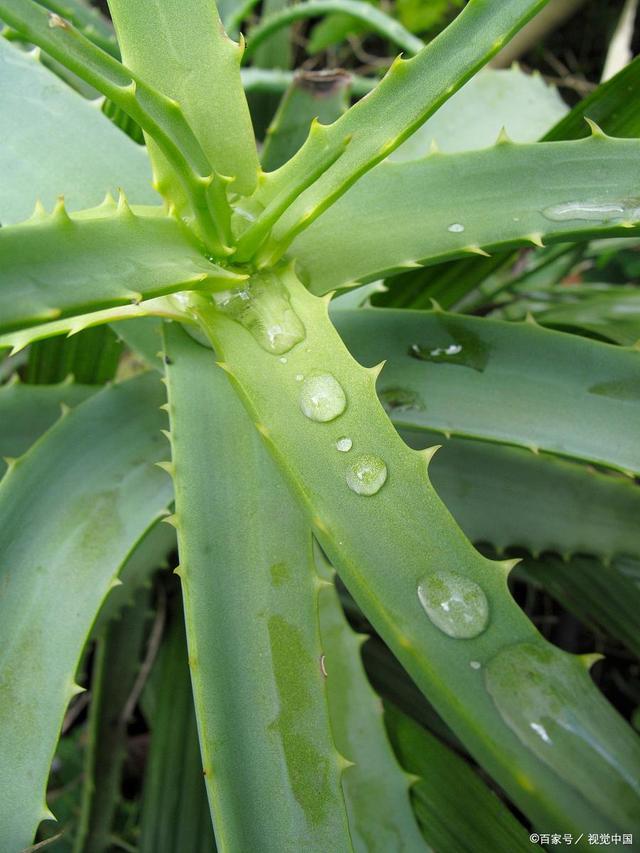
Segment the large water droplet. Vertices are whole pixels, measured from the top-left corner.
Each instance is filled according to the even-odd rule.
[[[322,422],[328,422],[333,420],[343,413],[346,407],[346,398],[343,388],[331,373],[317,372],[309,375],[305,378],[301,387],[300,398],[300,407],[303,414],[313,421]]]
[[[436,572],[422,579],[418,586],[418,597],[425,611],[433,624],[450,637],[465,639],[475,637],[484,631],[489,621],[489,606],[486,596],[479,585],[466,577],[451,572]]]
[[[336,449],[341,452],[346,452],[350,451],[353,445],[352,439],[346,436],[343,436],[336,441]]]
[[[640,220],[640,199],[625,199],[627,200],[601,201],[570,201],[545,208],[542,212],[545,217],[553,221],[567,221],[576,220],[606,222],[615,221],[625,221],[634,222]]]
[[[369,454],[362,454],[348,468],[346,474],[346,482],[350,489],[359,495],[370,496],[376,494],[383,486],[387,478],[387,468],[385,462],[377,456]]]
[[[292,307],[287,290],[274,273],[256,273],[241,288],[214,294],[214,299],[218,309],[243,326],[250,332],[261,347],[272,354],[279,355],[286,353],[305,338],[305,327]]]
[[[502,718],[519,739],[562,778],[579,791],[594,808],[610,820],[628,826],[637,812],[637,798],[640,791],[640,748],[635,734],[595,688],[586,669],[577,658],[557,648],[539,643],[523,643],[506,648],[495,656],[484,668],[485,685]]]

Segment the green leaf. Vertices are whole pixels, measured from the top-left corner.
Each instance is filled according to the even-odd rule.
[[[471,0],[455,21],[440,35],[410,60],[397,59],[383,80],[369,96],[358,103],[333,124],[325,128],[314,127],[303,147],[283,168],[265,177],[254,196],[255,202],[266,209],[263,219],[268,219],[271,211],[280,209],[280,200],[286,197],[296,199],[295,203],[288,206],[260,255],[261,262],[277,259],[296,235],[332,204],[362,175],[387,156],[419,127],[545,4],[546,0],[505,0],[499,8],[482,0]],[[321,157],[333,163],[307,191],[308,175]],[[262,223],[259,217],[254,227],[258,228]]]
[[[282,94],[294,81],[296,72],[280,69],[268,69],[251,67],[241,69],[241,78],[246,93],[277,93]],[[379,81],[375,78],[371,78],[358,75],[350,75],[351,81],[351,91],[354,96],[361,97],[370,92]]]
[[[3,226],[23,221],[29,216],[38,197],[48,207],[52,207],[58,197],[64,193],[67,207],[72,210],[98,205],[108,191],[117,194],[119,186],[142,204],[158,202],[158,197],[151,188],[151,175],[145,151],[123,135],[89,102],[73,91],[34,58],[0,37],[0,75],[4,83],[0,89],[0,111],[3,117],[3,131],[0,146],[0,169],[3,175],[0,202],[0,221]]]
[[[639,140],[618,140],[595,134],[585,140],[526,145],[503,142],[490,149],[448,155],[435,153],[420,161],[380,164],[294,242],[289,254],[298,261],[311,290],[319,294],[359,281],[371,280],[400,270],[473,253],[509,249],[519,246],[588,239],[593,236],[632,236],[640,230],[639,206],[632,193],[640,191],[637,174],[640,145]],[[336,244],[335,234],[347,237]]]
[[[66,381],[55,385],[45,386],[34,386],[13,382],[0,387],[0,476],[6,471],[5,459],[14,459],[24,454],[34,442],[60,418],[64,407],[74,407],[85,400],[96,391],[95,387],[82,386]]]
[[[401,771],[388,741],[382,717],[380,700],[368,683],[360,653],[365,637],[354,634],[348,624],[333,583],[333,570],[317,547],[316,564],[319,575],[330,584],[323,588],[319,597],[320,630],[323,653],[322,665],[327,677],[327,691],[332,729],[339,749],[353,764],[343,776],[343,786],[349,819],[349,827],[355,851],[359,853],[388,853],[407,850],[416,852],[425,849],[409,803],[410,778]]]
[[[532,847],[527,833],[506,807],[462,758],[458,756],[435,737],[397,709],[387,705],[385,709],[385,719],[393,745],[403,766],[418,778],[412,789],[413,804],[425,838],[440,853],[457,853],[462,850],[490,850],[496,853],[530,853]]]
[[[2,564],[0,617],[7,639],[0,654],[0,743],[3,759],[0,775],[0,820],[3,852],[10,853],[30,845],[39,821],[50,816],[44,802],[45,785],[67,702],[79,690],[73,683],[74,673],[95,614],[133,546],[164,509],[171,496],[170,484],[153,463],[158,459],[163,440],[159,433],[164,416],[157,409],[164,396],[155,374],[129,382],[104,389],[59,421],[28,453],[13,465],[0,484]]]
[[[67,19],[85,35],[104,50],[115,56],[118,56],[118,49],[113,28],[110,21],[96,8],[90,5],[90,0],[36,0],[39,4]]]
[[[81,332],[70,340],[57,339],[36,343],[30,348],[28,365],[26,373],[26,381],[33,384],[49,384],[62,381],[71,374],[80,384],[103,384],[115,377],[123,348],[121,343],[110,329],[102,327]]]
[[[275,13],[265,16],[260,23],[249,31],[244,59],[248,60],[263,43],[279,30],[299,20],[318,17],[336,12],[347,13],[351,17],[366,24],[368,28],[412,55],[418,53],[424,46],[422,40],[414,36],[397,21],[374,6],[360,0],[302,0]]]
[[[144,693],[153,692],[152,712],[149,720],[151,731],[149,751],[145,772],[140,829],[139,853],[211,853],[216,850],[203,775],[188,664],[188,653],[181,614],[175,614]]]
[[[130,208],[122,195],[118,205],[109,197],[101,207],[69,215],[61,202],[48,216],[38,207],[30,221],[0,229],[0,331],[18,329],[111,306],[128,305],[156,296],[182,290],[231,286],[242,278],[209,262],[201,246],[176,218],[165,215],[162,208]]]
[[[260,292],[249,292],[251,321],[243,328],[239,319],[209,306],[204,299],[195,299],[193,307],[263,437],[294,490],[324,550],[367,618],[457,736],[531,821],[551,831],[583,831],[584,827],[632,826],[638,816],[640,749],[635,734],[593,685],[586,669],[593,658],[572,656],[548,644],[509,595],[506,576],[513,563],[488,561],[473,548],[432,489],[426,473],[430,454],[409,449],[399,437],[374,394],[377,371],[363,369],[349,355],[327,317],[326,302],[311,295],[288,269],[280,272],[279,282],[289,302],[282,319],[296,315],[306,337],[284,355],[267,352],[255,318],[267,323],[271,318],[273,289],[265,303]],[[446,603],[459,595],[464,602],[450,620],[438,611],[438,601]],[[341,453],[335,444],[344,436],[352,440],[351,450]]]
[[[258,163],[249,114],[239,74],[242,49],[225,34],[214,2],[210,0],[147,0],[143,4],[126,0],[108,0],[125,64],[165,95],[178,101],[187,121],[193,130],[212,168],[220,174],[234,178],[233,191],[242,194],[250,194],[256,186]],[[167,169],[159,162],[160,181]],[[157,151],[152,145],[150,151],[152,158],[156,159]]]
[[[392,412],[396,426],[409,429],[420,427],[435,431],[542,450],[634,473],[640,472],[635,409],[640,403],[640,353],[549,330],[530,323],[515,324],[437,312],[415,312],[387,309],[355,310],[334,312],[335,325],[355,358],[368,365],[387,360],[378,384],[380,397]]]
[[[351,850],[341,782],[345,761],[333,744],[321,660],[318,614],[319,582],[312,563],[311,534],[288,495],[222,371],[215,366],[212,351],[196,344],[175,323],[165,329],[177,529],[190,661],[203,764],[218,845],[223,849],[278,851],[287,850]]]
[[[527,74],[515,66],[510,69],[483,69],[457,92],[403,144],[391,154],[389,159],[396,162],[418,159],[427,155],[434,144],[443,152],[450,153],[480,149],[493,146],[503,127],[511,140],[520,143],[532,143],[537,141],[567,113],[568,109],[553,86],[546,83],[539,74]]]
[[[278,168],[296,153],[306,138],[313,119],[317,119],[323,125],[335,120],[348,108],[349,76],[343,72],[298,72],[292,84],[283,97],[275,116],[268,129],[262,155],[262,166],[268,170]]]
[[[175,180],[157,185],[182,216],[192,219],[194,228],[212,251],[224,255],[230,253],[224,242],[228,236],[228,221],[229,209],[223,179],[214,172],[199,142],[185,118],[178,102],[158,91],[111,56],[100,49],[63,19],[48,12],[32,0],[0,0],[0,17],[16,29],[29,41],[39,46],[69,70],[101,92],[126,113],[152,137],[171,167],[173,177],[180,184],[178,193]]]

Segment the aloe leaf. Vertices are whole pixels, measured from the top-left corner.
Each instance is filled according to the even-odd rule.
[[[349,75],[343,72],[301,72],[297,74],[288,90],[283,97],[279,107],[267,131],[262,156],[262,166],[268,170],[278,168],[296,153],[305,140],[313,119],[317,119],[322,124],[327,124],[337,119],[348,107]]]
[[[333,570],[320,550],[316,548],[316,564],[319,575],[330,584],[320,592],[319,603],[320,630],[323,652],[323,666],[327,674],[327,691],[332,728],[339,750],[355,764],[343,775],[343,786],[349,819],[349,827],[355,850],[359,853],[387,853],[404,850],[416,851],[425,850],[409,801],[410,778],[401,771],[387,739],[380,700],[369,685],[359,652],[365,638],[354,634],[348,625],[333,583]]]
[[[490,850],[496,853],[530,853],[532,846],[527,833],[506,807],[469,766],[465,761],[444,745],[435,737],[394,707],[387,705],[385,709],[385,719],[393,745],[403,766],[418,778],[412,789],[413,804],[424,835],[433,848],[443,853],[457,853],[461,850]]]
[[[3,757],[0,779],[1,851],[11,853],[30,845],[39,821],[51,816],[44,803],[45,785],[67,702],[79,689],[74,683],[74,673],[94,616],[132,548],[163,510],[172,495],[168,481],[154,465],[161,452],[162,390],[154,374],[100,391],[59,421],[22,457],[12,465],[0,484],[2,566],[0,616],[7,638],[0,655],[0,747]]]
[[[435,493],[427,477],[429,454],[408,449],[389,421],[374,392],[378,370],[363,369],[349,355],[327,317],[327,304],[305,290],[290,269],[280,272],[281,323],[300,342],[284,354],[274,353],[262,331],[272,319],[273,288],[266,299],[259,288],[249,291],[251,310],[246,329],[238,320],[198,298],[193,306],[259,430],[293,488],[322,546],[359,606],[414,680],[472,754],[534,823],[567,832],[588,826],[631,826],[638,813],[639,794],[635,781],[640,763],[640,749],[636,736],[592,684],[585,661],[547,644],[509,595],[506,578],[511,562],[492,562],[475,551]],[[465,602],[451,614],[440,606],[459,597]],[[346,437],[352,449],[342,453],[336,443]]]
[[[152,316],[131,321],[114,323],[112,327],[130,349],[145,362],[148,366],[164,372],[164,365],[162,359],[162,325],[160,321]]]
[[[102,385],[115,377],[122,352],[122,344],[111,330],[103,327],[82,332],[70,340],[57,339],[38,343],[31,347],[29,353],[29,360],[25,377],[27,382],[34,384],[50,384],[62,381],[71,374],[77,383]]]
[[[0,147],[0,167],[3,176],[0,203],[0,220],[3,226],[20,222],[29,216],[38,197],[49,208],[63,192],[69,209],[77,209],[99,204],[107,192],[116,193],[119,186],[141,203],[153,203],[159,200],[151,187],[151,173],[145,151],[123,135],[89,102],[73,91],[33,57],[0,38],[0,72],[3,82],[0,92],[0,110],[3,116],[3,132]]]
[[[275,93],[282,94],[294,81],[296,72],[275,68],[263,68],[252,67],[241,69],[241,77],[246,94],[257,93]],[[350,75],[351,83],[351,91],[354,96],[362,97],[370,92],[379,81],[375,78],[371,78],[358,75]]]
[[[165,329],[170,422],[180,565],[190,662],[204,771],[218,846],[232,850],[351,850],[341,779],[346,762],[334,745],[329,720],[318,623],[318,596],[322,585],[313,568],[310,532],[291,501],[223,372],[216,367],[210,350],[193,342],[175,323]]]
[[[158,91],[111,56],[98,48],[63,18],[47,11],[32,0],[0,0],[0,17],[16,29],[29,41],[37,45],[80,78],[104,94],[143,128],[153,139],[171,167],[173,176],[180,183],[180,193],[174,193],[176,182],[160,183],[158,187],[181,214],[192,219],[194,227],[211,250],[222,255],[229,253],[225,244],[228,234],[228,205],[223,180],[215,174],[199,142],[185,118],[178,102]]]
[[[87,744],[85,752],[82,803],[73,848],[74,853],[103,853],[112,849],[111,838],[114,819],[120,795],[123,768],[127,749],[127,720],[124,713],[141,664],[148,613],[149,591],[138,590],[135,602],[121,614],[119,618],[108,625],[96,642],[91,682],[91,702],[89,711]]]
[[[90,397],[97,389],[67,381],[53,385],[41,386],[25,385],[21,382],[12,382],[0,388],[0,476],[7,468],[6,459],[16,459],[28,450],[34,442],[56,422],[61,415],[65,407],[72,408]]]
[[[67,19],[85,35],[104,50],[117,57],[118,49],[113,28],[110,21],[97,9],[84,0],[37,0],[38,3],[51,11],[60,15]]]
[[[151,730],[149,754],[146,766],[141,815],[139,852],[144,853],[209,853],[216,850],[202,769],[188,663],[188,655],[181,613],[172,622],[145,689],[145,694],[152,693],[151,711],[149,722]]]
[[[274,205],[280,194],[296,194],[296,186],[301,194],[278,223],[272,238],[261,253],[261,257],[274,259],[284,251],[298,232],[309,225],[367,171],[387,156],[419,127],[545,4],[546,0],[506,0],[498,8],[481,0],[471,0],[460,15],[448,28],[410,60],[397,59],[383,80],[370,95],[355,105],[333,124],[325,128],[315,128],[297,154],[284,167],[265,177],[253,198],[261,206]],[[308,175],[320,156],[327,157],[332,151],[335,158],[332,166],[306,191]],[[341,150],[348,139],[348,148],[341,157]]]
[[[354,357],[368,365],[387,360],[379,385],[380,398],[392,412],[396,426],[409,429],[424,428],[440,432],[523,446],[635,473],[640,471],[636,431],[640,360],[637,352],[549,330],[532,323],[516,324],[451,314],[387,309],[360,310],[334,311],[335,324]],[[604,446],[602,434],[609,436]],[[496,404],[501,416],[496,419]]]
[[[69,215],[61,201],[49,216],[37,207],[32,219],[22,224],[0,229],[0,330],[8,331],[112,306],[129,305],[156,296],[181,290],[216,287],[227,288],[243,278],[209,262],[202,248],[187,230],[173,217],[165,216],[161,208],[131,209],[122,196],[117,206],[110,198],[100,208]]]
[[[263,43],[281,29],[303,19],[314,18],[337,12],[348,13],[350,17],[366,24],[368,28],[411,55],[418,53],[424,46],[424,42],[410,32],[396,20],[379,9],[361,0],[305,0],[286,7],[261,19],[260,23],[248,31],[245,60],[249,59]]]
[[[253,65],[262,69],[290,69],[294,64],[294,46],[290,30],[282,28],[269,39],[261,44],[254,54]],[[275,114],[281,99],[281,93],[261,92],[247,93],[253,126],[256,138],[263,140],[269,125]],[[280,11],[289,5],[289,0],[263,0],[260,9],[260,19],[264,18]]]
[[[518,146],[505,140],[490,149],[452,154],[433,153],[420,161],[382,164],[363,179],[293,243],[289,254],[297,260],[312,292],[320,294],[355,282],[369,280],[401,270],[461,256],[553,242],[569,242],[601,236],[632,236],[640,231],[640,207],[632,197],[637,184],[638,141],[608,138],[597,132],[584,140]],[[334,234],[348,234],[350,238],[334,246]]]
[[[239,74],[242,49],[225,34],[215,3],[208,0],[148,0],[144,4],[126,0],[108,0],[125,64],[165,95],[177,101],[213,169],[220,174],[234,178],[233,191],[242,194],[250,194],[256,186],[258,163],[249,114]],[[185,73],[185,67],[197,69],[197,73]],[[150,151],[153,159],[157,154],[152,145]],[[160,163],[160,178],[166,170]]]

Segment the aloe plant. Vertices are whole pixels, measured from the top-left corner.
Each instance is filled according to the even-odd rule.
[[[377,9],[370,26],[416,55],[397,59],[372,91],[347,109],[341,82],[319,123],[313,97],[287,95],[273,123],[268,144],[270,171],[262,170],[243,88],[243,45],[227,36],[214,0],[109,0],[117,41],[70,5],[0,0],[3,109],[11,122],[0,147],[5,184],[0,212],[0,347],[37,354],[47,339],[110,323],[155,369],[105,387],[8,385],[0,390],[0,407],[17,429],[5,439],[11,456],[0,486],[0,649],[0,851],[14,853],[31,845],[40,821],[53,817],[45,793],[49,770],[86,639],[120,637],[100,658],[97,684],[128,634],[107,628],[158,562],[155,524],[162,515],[176,532],[193,704],[180,671],[179,631],[168,653],[188,749],[193,750],[193,706],[216,844],[221,850],[454,850],[467,842],[433,820],[445,790],[428,774],[443,761],[442,785],[464,786],[487,819],[476,827],[486,847],[510,850],[528,847],[526,830],[480,782],[393,710],[389,718],[397,758],[386,736],[381,708],[361,669],[360,642],[346,623],[334,586],[335,571],[365,617],[461,744],[539,833],[569,834],[586,849],[588,833],[638,833],[640,748],[635,734],[594,685],[588,670],[598,655],[572,655],[547,642],[515,602],[506,581],[517,560],[488,558],[471,541],[601,559],[638,558],[637,493],[638,350],[519,323],[430,311],[361,308],[344,290],[456,259],[478,259],[527,247],[639,235],[638,139],[609,137],[594,123],[588,138],[513,142],[502,132],[491,148],[388,159],[545,5],[545,0],[471,0],[451,25],[426,46]],[[174,845],[212,845],[208,832],[199,839],[201,790],[186,759],[164,757],[156,739],[142,828],[154,833],[173,762],[194,798]],[[106,849],[112,804],[88,790],[75,850]],[[500,516],[464,508],[468,469],[481,496],[499,483],[524,482],[527,504],[519,510],[502,497]],[[298,5],[263,21],[255,44],[297,18],[336,12],[334,1]],[[124,114],[144,132],[145,149],[128,139],[106,116]],[[544,491],[583,497],[566,518],[562,500],[552,518]],[[110,748],[90,743],[89,785],[101,785],[96,773]],[[224,3],[219,10],[230,31],[243,16],[242,4]],[[97,109],[68,83],[101,92],[110,108]],[[155,710],[166,738],[176,737],[167,703]],[[99,737],[105,710],[92,710],[92,738]],[[365,4],[349,0],[348,14],[366,16]],[[112,748],[121,762],[122,719]],[[575,527],[584,512],[594,517],[587,531]],[[56,403],[73,407],[56,422]],[[448,442],[432,463],[440,433]],[[121,765],[109,764],[108,785]]]

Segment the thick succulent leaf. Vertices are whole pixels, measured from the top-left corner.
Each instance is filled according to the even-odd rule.
[[[241,77],[246,94],[257,93],[272,93],[282,95],[287,88],[294,82],[296,72],[275,68],[262,68],[253,67],[241,69]],[[377,78],[370,78],[359,75],[351,75],[351,91],[354,96],[361,97],[370,92],[378,82]]]
[[[278,319],[301,341],[284,355],[270,353],[260,325],[273,321],[273,300],[250,291],[251,313],[245,329],[238,320],[197,298],[193,306],[258,428],[295,490],[320,543],[361,609],[460,740],[533,822],[552,831],[582,831],[585,825],[596,827],[630,826],[636,822],[640,797],[635,781],[640,765],[640,747],[635,734],[597,690],[588,676],[587,661],[548,645],[511,597],[505,579],[511,563],[489,561],[474,549],[436,495],[427,477],[428,454],[409,449],[396,433],[375,395],[375,372],[364,369],[351,358],[328,319],[325,301],[313,297],[288,269],[280,274],[282,316]],[[335,443],[346,436],[352,443],[349,452],[341,452]],[[443,606],[459,599],[451,616]]]
[[[58,339],[39,342],[30,348],[28,365],[25,375],[26,381],[33,384],[51,384],[62,381],[71,374],[79,384],[100,385],[115,378],[123,348],[122,343],[110,329],[103,327],[84,331],[69,340]],[[0,335],[0,349],[2,344]]]
[[[305,0],[289,6],[285,6],[282,10],[266,16],[248,32],[245,59],[251,58],[259,47],[281,29],[289,26],[299,20],[319,17],[337,12],[347,14],[351,17],[366,24],[368,28],[411,55],[418,53],[424,46],[424,42],[406,29],[401,23],[374,6],[361,0]]]
[[[113,306],[126,305],[175,291],[204,288],[227,288],[243,279],[208,261],[201,247],[176,218],[164,214],[162,208],[130,209],[122,197],[118,206],[111,200],[98,208],[69,216],[63,206],[58,204],[51,215],[35,213],[32,221],[0,229],[0,331],[10,331]]]
[[[540,74],[526,74],[518,66],[509,69],[483,69],[457,92],[403,144],[391,154],[389,159],[398,162],[421,158],[428,154],[433,145],[448,153],[481,149],[492,146],[503,128],[511,140],[520,143],[536,142],[567,113],[568,108],[554,87],[546,83]]]
[[[361,280],[369,280],[408,268],[457,257],[470,252],[501,250],[545,242],[582,240],[598,236],[630,236],[640,232],[640,206],[633,193],[640,194],[637,170],[640,153],[640,141],[614,139],[595,134],[585,140],[526,145],[503,142],[490,149],[452,154],[434,153],[420,161],[381,164],[357,184],[292,244],[289,254],[297,260],[312,292],[321,294]]]
[[[87,39],[68,22],[43,8],[32,0],[0,0],[0,17],[18,30],[25,39],[37,45],[66,68],[106,96],[151,136],[170,166],[174,181],[158,184],[158,188],[183,216],[191,218],[194,226],[211,251],[224,255],[229,251],[225,245],[228,234],[228,206],[223,181],[214,172],[197,138],[184,116],[179,103],[156,89]]]
[[[636,655],[640,657],[640,587],[637,576],[630,576],[625,570],[627,561],[604,562],[585,555],[573,557],[570,561],[563,560],[554,555],[546,555],[539,559],[526,557],[518,567],[518,576],[523,577],[544,588],[581,621],[618,639]],[[639,563],[635,560],[636,571]]]
[[[640,353],[546,329],[531,323],[514,324],[440,312],[414,312],[389,309],[335,311],[335,324],[354,357],[367,365],[387,360],[377,387],[382,401],[391,410],[397,426],[412,429],[419,426],[439,432],[520,445],[636,473],[640,472],[637,426],[640,412]]]
[[[490,850],[496,853],[530,853],[532,845],[525,829],[465,761],[418,724],[391,705],[385,708],[385,719],[393,745],[403,766],[418,778],[412,789],[413,804],[425,838],[440,853],[458,853],[462,850]]]
[[[99,204],[107,192],[117,194],[119,186],[140,203],[154,203],[158,198],[151,188],[151,174],[146,153],[110,123],[95,106],[73,91],[34,58],[0,37],[0,75],[4,84],[0,88],[0,111],[3,117],[2,138],[0,142],[0,170],[2,174],[2,192],[0,196],[0,221],[3,226],[23,221],[32,213],[37,197],[49,209],[59,196],[64,194],[68,209],[75,210]]]
[[[405,851],[417,852],[425,849],[409,801],[409,778],[399,768],[385,732],[381,702],[370,686],[365,673],[360,654],[364,638],[353,633],[346,619],[337,593],[333,585],[333,570],[320,550],[316,547],[316,564],[319,573],[330,585],[323,589],[319,598],[320,629],[323,653],[323,667],[327,674],[327,689],[332,728],[339,750],[355,764],[343,775],[343,786],[349,819],[349,827],[355,851],[359,853],[387,853]]]
[[[109,0],[109,7],[113,17],[124,62],[165,95],[178,101],[210,164],[217,173],[235,178],[232,190],[247,195],[255,189],[258,163],[249,114],[239,74],[239,68],[242,49],[225,35],[215,3],[210,0],[147,0],[143,4],[126,0]],[[166,171],[161,162],[159,178]],[[153,146],[149,149],[153,158],[157,152]]]
[[[430,466],[430,477],[438,493],[471,541],[489,543],[499,550],[514,546],[523,547],[535,554],[552,550],[566,558],[577,553],[597,555],[607,560],[623,553],[640,559],[640,540],[637,529],[637,520],[640,516],[640,488],[626,477],[609,475],[544,454],[534,454],[526,450],[464,439],[446,439],[428,430],[401,433],[410,446],[420,448],[442,443],[444,448],[435,457]],[[398,412],[390,411],[392,419],[404,419],[401,407]]]
[[[260,261],[268,263],[279,257],[299,231],[307,227],[369,169],[386,157],[406,139],[485,63],[526,21],[545,5],[546,0],[506,0],[499,9],[483,0],[471,0],[460,15],[448,28],[410,60],[397,59],[383,80],[370,95],[359,102],[333,124],[325,128],[314,125],[306,142],[293,159],[262,182],[255,195],[257,205],[267,207],[251,228],[259,232],[264,225],[277,221],[271,237],[260,251]],[[319,162],[326,164],[323,176],[312,182],[310,176]]]
[[[139,589],[134,604],[109,625],[96,641],[91,676],[91,702],[88,715],[87,736],[84,758],[82,799],[77,829],[74,839],[74,853],[85,853],[107,851],[111,845],[114,820],[121,795],[122,774],[127,753],[127,716],[125,710],[138,675],[143,657],[149,605],[149,591]]]
[[[161,371],[165,370],[162,358],[162,323],[154,317],[145,317],[135,321],[117,322],[112,327],[129,348],[149,366]]]
[[[175,614],[144,693],[152,693],[153,701],[144,703],[145,707],[152,706],[149,722],[151,730],[149,753],[146,765],[141,816],[139,853],[213,853],[215,846],[202,768],[182,615]]]
[[[101,11],[90,4],[90,0],[37,0],[38,3],[68,20],[89,38],[103,49],[115,56],[119,55],[113,27],[110,21],[103,15]]]
[[[218,845],[225,850],[304,850],[351,850],[341,779],[345,761],[333,744],[321,658],[317,603],[321,587],[313,565],[311,533],[293,503],[222,370],[215,366],[212,351],[195,343],[174,323],[165,332],[178,542],[189,654],[203,764]]]
[[[76,385],[69,380],[55,385],[35,386],[14,382],[0,387],[0,475],[4,473],[7,466],[5,459],[14,459],[24,454],[35,441],[59,419],[65,407],[73,408],[98,390],[94,387]]]
[[[288,90],[283,97],[275,116],[268,129],[261,158],[263,167],[268,170],[277,168],[293,156],[303,143],[308,134],[313,118],[324,124],[334,121],[347,109],[350,79],[348,74],[340,71],[333,73],[302,72],[297,74]]]
[[[0,538],[3,554],[0,615],[6,638],[0,654],[0,745],[3,757],[0,779],[1,851],[11,853],[30,845],[39,821],[50,815],[44,803],[45,786],[62,719],[69,700],[78,690],[73,681],[80,654],[96,613],[129,552],[170,500],[171,490],[165,475],[154,466],[162,451],[162,389],[154,373],[121,385],[106,388],[73,410],[11,467],[0,484]]]

